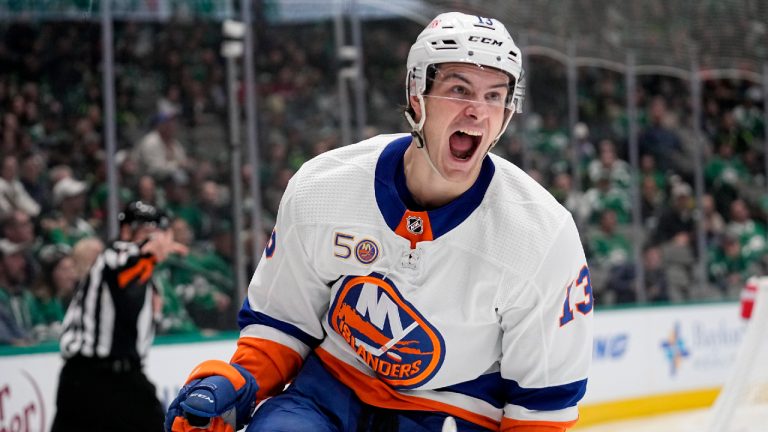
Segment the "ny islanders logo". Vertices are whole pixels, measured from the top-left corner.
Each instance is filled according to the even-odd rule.
[[[359,261],[364,264],[369,264],[376,260],[379,253],[379,249],[377,244],[373,240],[365,239],[360,241],[355,248],[355,255],[358,260]]]
[[[357,355],[376,373],[379,378],[394,388],[405,389],[418,387],[432,378],[443,362],[445,351],[444,341],[434,327],[409,303],[403,299],[396,287],[390,280],[376,273],[366,276],[350,276],[343,280],[328,314],[328,321],[332,328],[343,337]]]

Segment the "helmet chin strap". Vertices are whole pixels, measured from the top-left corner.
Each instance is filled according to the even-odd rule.
[[[423,95],[419,94],[417,97],[419,101],[420,113],[421,114],[419,122],[417,124],[407,110],[405,113],[405,117],[412,129],[411,134],[417,148],[421,150],[423,155],[434,173],[435,173],[443,179],[448,181],[436,167],[432,161],[428,150],[423,132],[423,128],[426,117],[425,105]]]
[[[486,152],[486,156],[490,151],[495,145],[496,145],[507,128],[513,116],[514,112],[514,110],[508,110],[509,112],[498,134],[491,144]]]

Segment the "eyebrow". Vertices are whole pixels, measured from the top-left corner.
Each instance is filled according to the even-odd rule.
[[[473,85],[471,81],[463,75],[457,72],[451,72],[445,75],[445,80],[448,80],[452,78],[455,78],[469,85]],[[493,89],[496,88],[507,88],[509,83],[498,83],[490,86],[489,88]]]

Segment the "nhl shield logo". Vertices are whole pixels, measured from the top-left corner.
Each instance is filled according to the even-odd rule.
[[[408,232],[415,235],[419,235],[423,234],[424,226],[422,218],[417,216],[408,216],[406,221],[406,225]]]

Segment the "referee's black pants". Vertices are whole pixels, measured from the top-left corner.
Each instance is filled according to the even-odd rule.
[[[123,360],[92,359],[81,357],[75,357],[65,362],[60,375],[56,401],[57,409],[51,432],[113,432],[130,431],[163,432],[164,413],[156,394],[155,386],[145,377],[140,364]]]

